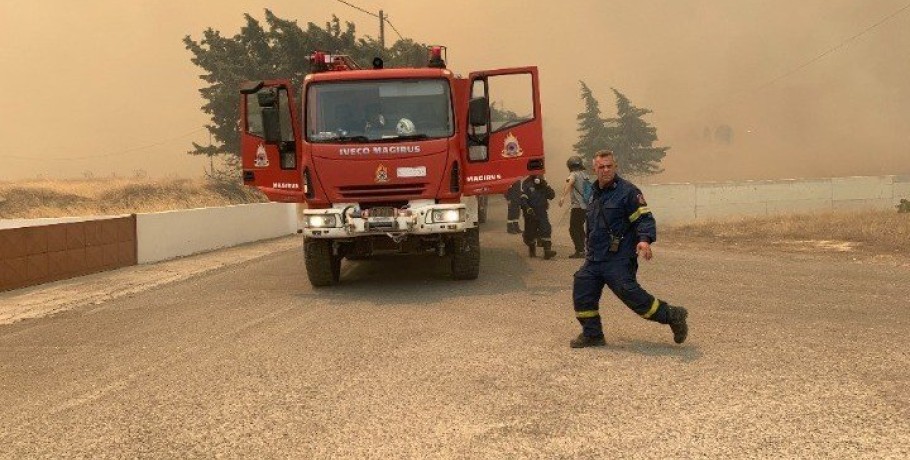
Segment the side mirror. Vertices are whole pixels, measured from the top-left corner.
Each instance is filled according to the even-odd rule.
[[[490,120],[490,109],[488,100],[484,97],[478,97],[476,98],[472,98],[469,103],[469,121],[470,125],[475,127],[486,126]]]
[[[263,124],[264,138],[266,143],[272,144],[281,142],[282,138],[278,106],[264,106],[261,110]]]
[[[251,94],[255,94],[261,90],[264,86],[264,82],[260,81],[254,82],[245,82],[241,84],[241,91],[240,89],[241,94],[247,95]]]

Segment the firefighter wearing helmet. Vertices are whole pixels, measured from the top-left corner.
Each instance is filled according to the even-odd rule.
[[[588,202],[592,194],[593,187],[591,179],[585,170],[582,158],[578,156],[572,156],[566,161],[569,172],[558,203],[561,208],[568,196],[570,200],[570,222],[569,231],[575,250],[569,258],[584,258],[586,234],[585,225]]]
[[[576,155],[572,155],[567,161],[567,166],[570,171],[582,170],[584,169],[582,157]]]
[[[531,175],[522,181],[521,186],[520,205],[524,215],[524,226],[523,241],[529,247],[529,257],[536,257],[536,247],[541,246],[544,250],[543,258],[547,260],[551,259],[557,254],[552,249],[551,235],[552,229],[548,214],[549,200],[555,199],[555,192],[541,175]]]

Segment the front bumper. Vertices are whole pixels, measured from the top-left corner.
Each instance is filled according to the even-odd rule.
[[[459,233],[476,226],[476,219],[469,215],[467,207],[463,204],[433,204],[408,208],[410,215],[399,215],[392,217],[354,217],[360,213],[354,206],[347,206],[341,209],[304,210],[302,232],[307,238],[347,238],[385,234],[396,238],[408,235],[427,235],[447,233]],[[445,222],[433,222],[434,211],[450,211],[462,217],[457,221]],[[324,224],[321,226],[312,226],[314,222]]]

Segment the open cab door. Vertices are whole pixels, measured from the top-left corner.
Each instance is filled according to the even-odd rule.
[[[244,185],[258,187],[271,201],[288,202],[303,202],[309,190],[302,171],[306,166],[301,164],[299,122],[292,86],[288,80],[272,80],[245,83],[241,89],[241,153]]]
[[[523,67],[476,72],[470,74],[471,95],[468,112],[467,156],[464,160],[464,194],[469,195],[503,193],[516,181],[528,175],[544,173],[544,159],[542,125],[539,92],[538,69],[534,67]]]

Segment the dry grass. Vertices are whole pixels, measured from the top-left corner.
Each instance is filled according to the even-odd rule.
[[[910,213],[898,213],[894,211],[858,211],[854,212],[837,212],[801,215],[789,215],[749,218],[721,221],[709,221],[672,227],[666,233],[670,239],[680,242],[690,240],[740,244],[753,247],[769,245],[797,250],[801,248],[841,252],[857,250],[874,253],[901,253],[910,256]]]
[[[0,218],[33,218],[123,214],[172,210],[268,201],[257,191],[243,186],[237,182],[200,179],[168,179],[160,180],[138,179],[93,179],[89,180],[56,180],[9,182],[0,182]]]

